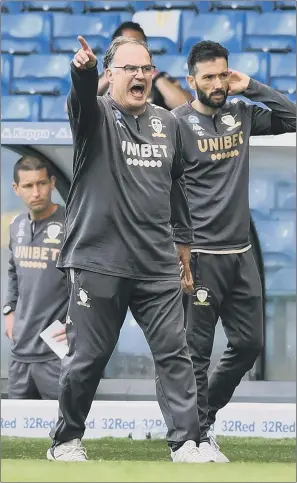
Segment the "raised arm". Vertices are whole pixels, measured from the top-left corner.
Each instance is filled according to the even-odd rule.
[[[75,127],[79,124],[80,129],[88,130],[94,126],[99,112],[97,101],[98,72],[97,67],[97,59],[91,48],[83,37],[79,36],[78,39],[80,43],[81,47],[75,55],[71,64],[71,89],[67,101],[68,113],[72,128],[76,131]]]
[[[266,105],[270,110],[262,108],[256,105],[246,107],[251,116],[251,135],[275,135],[290,132],[296,132],[296,105],[290,101],[287,97],[276,91],[270,87],[255,80],[244,74],[235,71],[231,71],[230,78],[230,95],[238,94],[240,93],[249,99],[255,102],[260,102]]]

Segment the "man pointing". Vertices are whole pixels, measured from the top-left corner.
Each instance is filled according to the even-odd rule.
[[[98,74],[96,57],[84,39],[78,36],[81,47],[74,57],[71,67],[72,86],[68,101],[68,111],[74,140],[74,176],[67,203],[66,232],[58,266],[69,273],[71,295],[68,316],[72,323],[67,324],[68,354],[64,359],[60,381],[60,416],[55,429],[51,433],[53,443],[47,454],[48,459],[59,460],[85,461],[87,457],[81,443],[87,417],[101,376],[117,342],[128,308],[143,330],[152,351],[158,376],[158,398],[168,429],[167,437],[173,461],[184,462],[202,462],[210,460],[202,458],[196,445],[199,441],[199,428],[194,375],[186,343],[178,259],[185,265],[187,290],[193,289],[189,264],[192,229],[184,182],[182,158],[177,121],[170,112],[146,103],[151,87],[154,68],[148,46],[134,39],[119,37],[112,42],[104,57],[105,74],[111,86],[111,95],[97,98]]]

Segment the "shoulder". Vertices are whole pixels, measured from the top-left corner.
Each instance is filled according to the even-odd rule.
[[[21,224],[25,225],[26,221],[27,218],[28,220],[28,214],[24,213],[21,213],[14,215],[10,221],[11,228],[12,227],[19,225],[17,224]]]
[[[189,102],[186,102],[186,103],[182,105],[177,107],[170,112],[178,119],[183,118],[187,116],[194,116],[193,111]]]

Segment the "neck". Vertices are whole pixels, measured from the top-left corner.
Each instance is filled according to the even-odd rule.
[[[217,110],[217,108],[210,107],[200,102],[199,99],[195,99],[191,104],[193,108],[202,114],[207,115],[212,115],[216,114]]]
[[[42,211],[37,213],[32,211],[29,212],[30,218],[33,221],[37,221],[42,220],[48,218],[54,214],[58,207],[58,205],[51,202],[51,204],[46,208]]]

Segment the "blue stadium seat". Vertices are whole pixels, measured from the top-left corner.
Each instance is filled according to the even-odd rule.
[[[268,273],[266,274],[265,281],[266,290],[269,295],[279,296],[294,295],[296,294],[296,267],[289,268],[284,268],[270,274]]]
[[[56,52],[76,52],[80,45],[77,39],[77,36],[83,34],[93,50],[98,53],[104,53],[110,42],[111,36],[121,22],[121,16],[116,13],[102,13],[99,15],[78,15],[56,14],[53,19],[53,38],[52,49]]]
[[[249,198],[250,208],[257,211],[262,214],[266,217],[269,215],[271,209],[273,209],[275,205],[275,189],[273,181],[265,178],[264,176],[258,176],[254,175],[250,180],[249,187]]]
[[[275,1],[274,4],[274,8],[280,10],[296,10],[296,0],[286,0],[284,1]]]
[[[3,15],[1,24],[2,28],[2,32],[1,51],[5,53],[16,53],[20,54],[33,53],[44,53],[49,52],[49,41],[51,28],[50,17],[46,15],[36,13],[24,14],[8,14]]]
[[[263,256],[263,260],[264,264],[265,272],[274,272],[280,269],[286,268],[290,268],[292,265],[292,258],[289,256],[285,254],[281,253],[264,253]]]
[[[252,10],[261,12],[262,10],[262,3],[264,3],[260,1],[246,0],[238,0],[240,1],[232,0],[226,0],[222,1],[212,1],[211,4],[211,10],[241,10],[250,11]]]
[[[292,93],[296,91],[296,56],[292,53],[287,54],[271,54],[270,69],[270,84],[273,88],[278,90],[282,92],[288,92]]]
[[[83,11],[83,7],[84,1],[74,1],[52,0],[45,0],[41,2],[40,0],[35,1],[24,1],[24,10],[33,12],[36,11],[42,11],[46,12],[50,11],[57,12],[81,13]]]
[[[40,121],[68,121],[68,115],[66,109],[66,104],[67,96],[51,97],[53,96],[43,96],[41,102],[41,110]]]
[[[264,53],[243,53],[230,54],[229,59],[229,64],[230,68],[235,70],[244,72],[253,78],[263,83],[268,84],[268,54]]]
[[[156,11],[139,11],[134,14],[132,20],[140,24],[144,31],[148,39],[148,43],[154,54],[176,54],[179,52],[180,42],[180,30],[181,12],[177,10],[161,11]]]
[[[1,13],[18,13],[22,11],[23,6],[23,2],[21,1],[10,1],[2,0],[1,3]]]
[[[127,1],[121,1],[123,0],[116,1],[104,0],[102,1],[85,1],[84,4],[84,11],[87,12],[102,12],[121,11],[125,11],[134,12],[134,8],[131,2]]]
[[[274,13],[262,13],[264,14],[250,13],[246,18],[246,27],[244,45],[244,49],[246,50],[282,52],[296,51],[296,20],[294,12],[276,12]]]
[[[180,10],[191,10],[196,12],[197,13],[199,11],[197,2],[181,0],[182,1],[174,0],[157,0],[152,2],[152,9],[163,10],[179,9]]]
[[[281,181],[277,183],[276,190],[276,197],[277,205],[276,205],[278,209],[296,209],[296,183],[288,181]],[[292,180],[295,177],[295,173],[292,173]]]
[[[288,93],[286,93],[286,95],[290,101],[295,103],[296,105],[296,92],[292,94]]]
[[[154,55],[153,61],[159,71],[164,71],[168,73],[172,77],[181,80],[185,79],[188,74],[187,60],[186,56],[180,55]]]
[[[13,70],[11,88],[11,92],[18,94],[49,94],[56,95],[67,94],[70,83],[69,70],[70,58],[66,55],[33,55],[26,57],[15,57],[13,60]]]
[[[29,121],[31,122],[39,120],[39,112],[40,100],[39,96],[10,96],[2,96],[1,101],[1,121]]]
[[[263,254],[272,253],[278,253],[289,256],[292,260],[296,258],[296,221],[285,220],[281,221],[277,220],[262,221],[260,220],[255,222],[255,223]]]
[[[289,221],[296,222],[296,209],[275,209],[273,210],[272,210],[270,215],[271,219],[277,220],[280,221]]]
[[[241,52],[242,48],[243,29],[244,21],[244,15],[235,13],[229,14],[219,13],[221,14],[213,14],[213,13],[197,15],[196,17],[190,12],[182,12],[182,52],[186,55],[188,54],[193,44],[202,40],[213,40],[221,43],[232,52]]]
[[[5,95],[9,93],[9,86],[11,74],[11,67],[12,57],[9,55],[4,55],[1,55],[1,91],[2,95]]]

